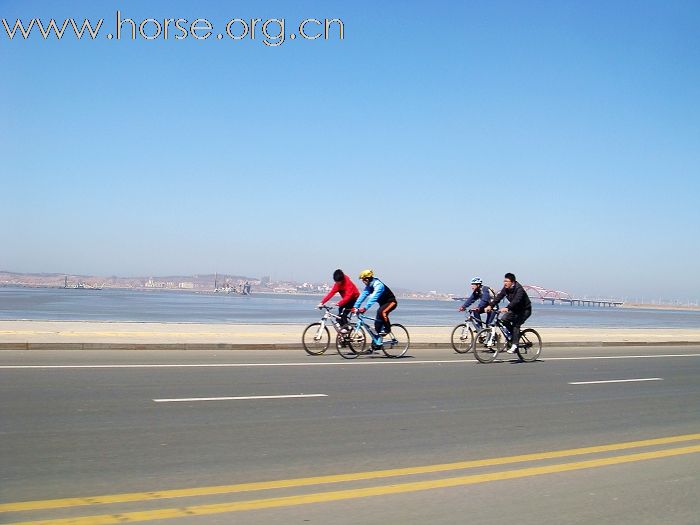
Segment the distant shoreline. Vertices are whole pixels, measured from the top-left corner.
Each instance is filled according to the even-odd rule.
[[[284,291],[276,291],[268,289],[260,290],[253,289],[249,294],[218,292],[212,289],[192,289],[157,287],[129,287],[105,286],[98,288],[94,288],[90,287],[82,288],[46,285],[42,284],[14,284],[0,283],[0,288],[50,289],[55,290],[85,290],[97,293],[100,291],[124,291],[150,293],[158,292],[188,294],[196,295],[196,294],[216,296],[224,296],[229,295],[233,296],[248,297],[258,295],[292,296],[313,297],[317,297],[322,298],[325,294],[324,292]],[[447,302],[452,301],[452,298],[439,295],[435,296],[426,296],[407,294],[396,292],[397,298],[424,301],[443,301]]]
[[[623,303],[622,308],[635,309],[651,309],[662,310],[685,311],[696,311],[700,310],[700,305],[670,305],[660,304],[638,303]]]

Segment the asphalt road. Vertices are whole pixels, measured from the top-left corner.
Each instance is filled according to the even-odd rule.
[[[147,522],[209,524],[491,523],[548,524],[575,523],[700,524],[700,346],[544,349],[542,362],[523,364],[514,359],[485,365],[447,350],[417,350],[403,360],[369,357],[346,362],[334,354],[312,358],[300,351],[179,352],[175,351],[0,351],[0,523],[69,523],[58,519],[82,516],[75,524]]]

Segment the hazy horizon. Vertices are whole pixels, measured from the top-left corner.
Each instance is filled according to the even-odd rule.
[[[252,279],[260,279],[267,276],[274,282],[293,282],[300,283],[307,282],[317,284],[325,283],[333,285],[332,272],[327,278],[307,279],[300,280],[282,276],[273,276],[261,274],[245,274],[234,272],[210,272],[176,273],[132,274],[126,275],[65,272],[26,272],[10,271],[0,268],[0,273],[7,273],[23,275],[72,276],[76,277],[93,278],[141,279],[154,278],[158,279],[176,277],[180,278],[209,276],[213,278],[218,275],[220,279],[228,277],[234,277]],[[634,295],[606,295],[583,292],[574,292],[570,290],[560,290],[533,282],[518,280],[524,285],[534,285],[550,290],[556,290],[566,292],[575,298],[624,300],[631,303],[638,302],[647,304],[660,303],[674,303],[681,302],[685,304],[697,303],[697,300],[689,299],[682,300],[675,297],[656,296],[642,293]],[[393,286],[397,289],[408,290],[414,292],[425,293],[433,291],[442,295],[466,296],[472,293],[468,283],[464,283],[461,289],[414,288],[402,286]],[[485,280],[485,284],[499,291],[502,286],[502,280],[491,282]],[[350,277],[360,285],[360,281],[355,274]]]

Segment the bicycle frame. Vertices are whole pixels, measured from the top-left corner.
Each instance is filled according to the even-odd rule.
[[[332,312],[332,308],[324,305],[318,309],[325,309],[326,311],[322,316],[320,320],[319,328],[314,336],[314,341],[319,341],[323,338],[324,330],[326,330],[329,323],[334,328],[337,333],[340,333],[341,328],[338,321],[341,316]],[[335,321],[329,321],[332,317]]]
[[[317,308],[325,311],[321,317],[320,321],[310,323],[302,332],[302,345],[307,353],[315,356],[323,354],[328,348],[330,344],[330,332],[327,325],[331,324],[337,334],[337,338],[343,338],[346,334],[343,330],[346,326],[350,327],[353,324],[341,325],[339,321],[343,318],[341,315],[333,313],[331,307],[322,305]]]
[[[451,334],[450,339],[453,349],[458,353],[466,353],[472,351],[476,342],[476,334],[482,330],[491,326],[488,322],[493,314],[489,313],[486,318],[486,322],[482,321],[474,309],[469,309],[465,321],[455,326]]]
[[[497,321],[498,315],[495,317],[491,324],[487,324],[489,313],[485,321],[483,321],[478,317],[475,314],[472,310],[469,310],[469,315],[466,317],[465,322],[474,332],[477,332],[483,328],[486,328],[493,325]]]
[[[346,359],[353,359],[360,355],[367,355],[375,352],[381,350],[386,357],[395,358],[403,357],[408,350],[410,343],[410,335],[404,326],[399,323],[392,323],[391,328],[388,334],[378,334],[370,325],[370,321],[377,321],[374,318],[357,313],[357,319],[353,321],[352,327],[347,336],[349,351],[345,352],[339,350],[339,354]],[[365,341],[370,338],[372,343],[369,350],[365,350]],[[359,343],[359,346],[354,343]]]
[[[498,311],[490,327],[494,330],[499,329],[504,338],[506,342],[510,343],[512,335],[507,327],[500,317],[501,313],[502,312]]]
[[[355,322],[355,328],[358,330],[364,328],[370,335],[374,344],[380,344],[383,338],[378,335],[370,325],[367,321],[376,321],[376,318],[374,318],[357,313],[357,319]]]
[[[341,317],[340,315],[332,312],[332,308],[324,305],[319,309],[325,309],[326,311],[322,316],[320,320],[320,325],[317,337],[320,337],[323,331],[327,326],[331,318],[334,318],[336,320],[330,322],[334,329],[339,333],[341,329],[338,321]]]

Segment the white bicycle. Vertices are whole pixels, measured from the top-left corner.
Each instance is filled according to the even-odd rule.
[[[308,354],[316,356],[321,355],[326,352],[330,345],[330,332],[328,328],[329,324],[336,330],[336,346],[340,354],[341,349],[349,347],[351,342],[354,348],[359,348],[364,349],[366,342],[366,337],[364,333],[359,333],[349,334],[352,327],[349,323],[344,332],[340,322],[341,316],[332,312],[332,308],[324,305],[318,309],[326,309],[320,321],[309,324],[304,330],[302,336],[302,343],[305,350]],[[352,337],[352,341],[348,340]]]

